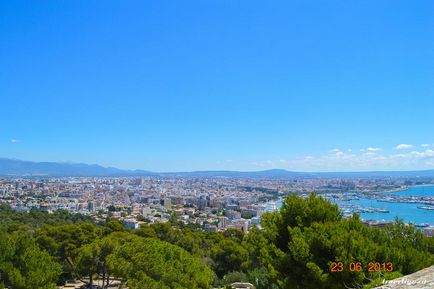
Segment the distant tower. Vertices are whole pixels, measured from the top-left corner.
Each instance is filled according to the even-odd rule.
[[[89,201],[87,205],[87,208],[89,212],[93,212],[95,209],[95,203],[93,201]]]
[[[218,227],[221,228],[226,228],[228,224],[228,218],[224,216],[222,216],[217,219],[219,220]]]

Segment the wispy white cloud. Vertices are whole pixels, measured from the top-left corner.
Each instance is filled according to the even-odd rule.
[[[410,144],[400,144],[396,146],[395,149],[397,150],[401,150],[413,148],[414,146]]]
[[[328,153],[323,155],[315,156],[310,155],[301,158],[282,160],[283,159],[275,160],[257,161],[250,164],[258,168],[284,168],[296,171],[340,171],[385,170],[401,170],[424,169],[430,169],[434,168],[434,150],[432,149],[405,151],[398,153],[388,153],[383,150],[378,150],[378,148],[367,148],[362,151],[357,153],[337,151],[332,154]]]
[[[368,147],[366,150],[366,151],[371,152],[378,152],[382,150],[381,148],[373,147]]]
[[[426,148],[430,147],[432,145],[428,144],[421,144],[421,147]]]
[[[11,141],[10,142],[14,144],[18,142],[18,140],[16,139],[11,139]]]
[[[434,150],[430,149],[428,149],[422,152],[416,151],[414,151],[410,152],[410,155],[417,158],[433,158],[434,156]]]
[[[336,153],[342,151],[340,149],[336,148],[332,149],[328,152],[332,153]]]

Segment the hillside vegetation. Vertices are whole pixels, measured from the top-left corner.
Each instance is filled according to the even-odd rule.
[[[112,277],[119,279],[131,289],[157,289],[168,288],[203,289],[226,285],[236,281],[249,281],[259,289],[280,288],[284,289],[307,288],[317,289],[361,288],[375,279],[393,277],[411,273],[434,264],[434,240],[423,236],[421,232],[410,226],[405,225],[399,220],[383,229],[366,227],[356,215],[349,219],[343,219],[337,207],[313,194],[307,200],[294,196],[286,197],[280,212],[266,213],[262,219],[262,230],[254,228],[247,234],[233,228],[220,233],[206,233],[198,229],[185,226],[174,219],[170,223],[149,225],[136,230],[126,230],[118,220],[96,223],[90,218],[61,211],[51,214],[33,209],[30,213],[16,212],[6,205],[0,206],[0,288],[9,287],[16,289],[51,289],[73,278],[83,280],[90,286],[97,280],[104,280],[104,287],[108,286]],[[393,263],[393,272],[369,272],[368,262]],[[342,262],[344,266],[342,272],[331,272],[332,262]],[[353,272],[349,270],[351,261],[360,264],[359,270]]]

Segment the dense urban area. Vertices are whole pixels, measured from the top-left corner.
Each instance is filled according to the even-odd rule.
[[[142,224],[164,223],[174,216],[185,224],[190,224],[209,232],[222,231],[229,228],[236,228],[247,232],[252,225],[260,225],[260,218],[263,212],[277,210],[275,202],[289,194],[298,194],[302,197],[307,197],[312,191],[328,199],[345,201],[362,196],[369,198],[390,201],[392,197],[386,193],[404,189],[415,184],[420,184],[422,180],[413,180],[396,178],[358,179],[317,178],[313,179],[269,179],[214,177],[137,177],[111,178],[78,178],[18,178],[0,179],[0,202],[9,205],[17,211],[29,211],[31,207],[50,212],[60,209],[95,217],[101,220],[108,218],[118,219],[128,228],[137,229]],[[416,202],[434,210],[434,197],[407,198],[393,196],[394,201]],[[371,210],[370,208],[352,207],[344,207],[343,212],[346,216]],[[426,228],[427,234],[432,234],[432,228]],[[427,179],[422,182],[428,185],[431,180]]]

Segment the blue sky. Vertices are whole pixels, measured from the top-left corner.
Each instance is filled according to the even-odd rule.
[[[255,170],[273,168],[309,171],[396,170],[434,168],[434,1],[347,1],[238,1],[234,0],[148,1],[87,1],[0,1],[0,157],[42,161],[63,161],[93,163],[124,168],[139,168],[160,171],[219,169]]]

